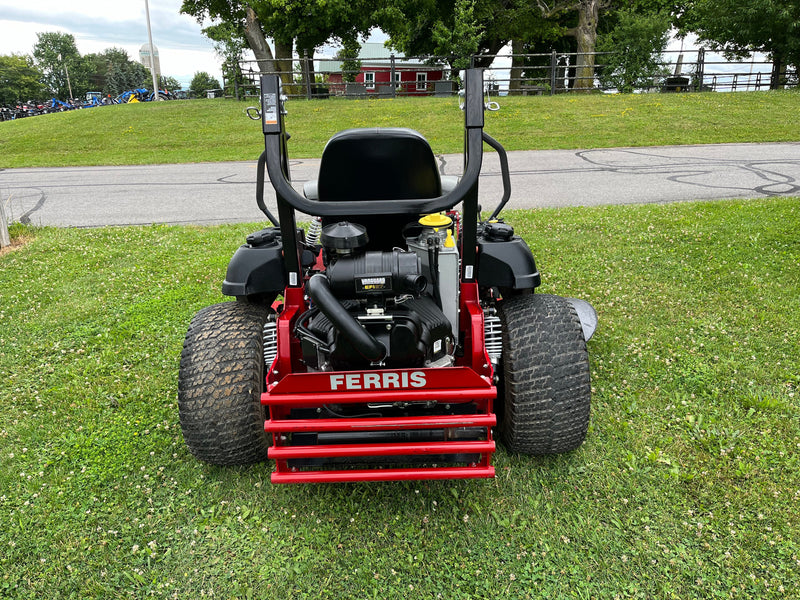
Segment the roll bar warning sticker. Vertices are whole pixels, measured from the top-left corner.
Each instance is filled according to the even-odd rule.
[[[262,95],[262,117],[264,125],[275,125],[278,121],[278,101],[276,93],[272,93],[264,92]]]

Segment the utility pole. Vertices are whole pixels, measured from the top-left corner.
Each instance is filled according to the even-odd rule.
[[[64,62],[64,66],[68,85],[69,94],[70,98],[69,99],[69,103],[72,103],[73,98],[72,97],[72,92],[68,69],[66,62]],[[63,62],[62,59],[62,55],[59,53],[57,57],[60,62]]]
[[[150,67],[154,90],[154,100],[161,100],[159,90],[155,66],[155,60],[154,56],[155,50],[152,39],[151,27],[149,9],[149,4],[148,0],[145,0],[146,18],[149,44],[150,48]]]

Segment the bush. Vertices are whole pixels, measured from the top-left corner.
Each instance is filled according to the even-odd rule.
[[[196,72],[190,84],[190,93],[195,97],[206,97],[206,91],[221,89],[221,86],[218,80],[214,78],[206,72]]]

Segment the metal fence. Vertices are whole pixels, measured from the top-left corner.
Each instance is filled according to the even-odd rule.
[[[457,92],[456,74],[451,69],[452,57],[430,56],[401,57],[393,55],[389,57],[371,58],[348,62],[330,58],[295,57],[291,60],[273,61],[272,67],[253,61],[243,61],[238,64],[239,76],[224,79],[225,95],[239,97],[258,94],[259,77],[262,73],[283,75],[286,96],[313,99],[336,97],[361,98],[387,98],[401,96],[447,96]],[[734,61],[701,48],[697,49],[664,52],[657,66],[657,75],[637,78],[635,88],[637,92],[750,91],[794,87],[798,86],[798,68],[794,66],[780,68],[762,56],[756,55],[746,60]],[[490,90],[500,95],[551,95],[575,91],[578,84],[586,87],[585,77],[581,80],[576,69],[580,58],[591,57],[594,63],[591,89],[606,92],[618,91],[601,76],[608,53],[579,54],[553,51],[545,54],[498,55],[494,57],[481,56],[480,60],[485,64],[492,59],[485,76]],[[273,65],[282,65],[282,71]]]

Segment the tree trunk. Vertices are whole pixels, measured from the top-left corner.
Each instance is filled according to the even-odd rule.
[[[276,38],[275,40],[275,56],[277,69],[280,73],[280,77],[285,87],[293,82],[292,63],[293,40],[290,39],[287,43]]]
[[[522,84],[524,58],[522,55],[524,52],[524,46],[522,40],[512,40],[511,44],[512,56],[511,68],[510,72],[509,91],[509,95],[519,95]]]
[[[304,58],[307,60],[306,75],[311,86],[312,86],[312,91],[316,85],[316,75],[314,63],[314,56],[315,52],[314,48],[308,48],[304,50]]]
[[[770,84],[770,89],[774,90],[782,88],[785,82],[786,68],[783,62],[781,54],[777,52],[773,52],[773,60]]]
[[[578,91],[590,91],[594,86],[595,50],[601,0],[580,0],[578,11],[579,18],[577,27],[567,32],[576,38],[577,42],[576,74],[574,89]]]
[[[274,58],[271,50],[265,38],[259,19],[251,7],[247,5],[246,9],[245,30],[245,37],[258,62],[260,72],[263,74],[272,74],[277,72]]]

